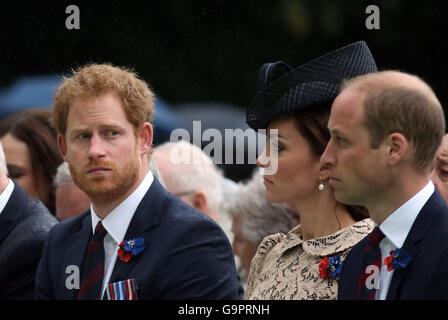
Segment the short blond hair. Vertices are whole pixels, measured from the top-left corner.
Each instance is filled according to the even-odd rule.
[[[126,68],[114,66],[110,64],[89,64],[71,72],[74,74],[70,77],[63,77],[62,82],[59,86],[55,95],[54,102],[54,113],[53,124],[59,134],[65,135],[67,127],[67,119],[70,106],[76,99],[86,99],[102,95],[107,91],[111,90],[119,96],[128,121],[132,124],[135,130],[139,129],[144,122],[148,122],[152,124],[154,112],[154,102],[155,98],[153,93],[146,82],[140,78],[136,73]]]
[[[442,106],[430,86],[417,76],[397,71],[383,71],[354,78],[344,82],[341,90],[352,89],[365,93],[363,104],[364,110],[364,124],[369,132],[370,138],[370,144],[372,148],[378,148],[379,144],[391,133],[398,132],[404,135],[412,144],[414,148],[414,166],[425,173],[431,170],[434,157],[445,133],[445,120]]]

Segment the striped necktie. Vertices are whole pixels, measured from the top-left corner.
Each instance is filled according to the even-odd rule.
[[[78,300],[96,300],[100,299],[103,279],[105,254],[104,249],[104,244],[103,240],[107,232],[103,226],[101,221],[99,221],[96,226],[94,234],[89,244],[85,258],[80,289],[78,296]]]
[[[379,244],[385,236],[377,225],[368,237],[368,243],[363,252],[362,259],[362,271],[359,277],[358,282],[358,297],[357,295],[358,300],[374,300],[375,296],[379,283],[379,273],[381,269],[381,251],[379,247]],[[372,284],[372,277],[376,277]],[[375,272],[379,272],[376,275]]]

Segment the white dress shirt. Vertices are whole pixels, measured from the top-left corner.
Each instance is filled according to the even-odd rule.
[[[131,195],[122,202],[101,221],[108,233],[104,239],[105,260],[102,293],[103,294],[111,276],[116,261],[119,244],[123,241],[130,222],[138,206],[153,182],[154,178],[152,172],[149,170],[144,179]],[[95,228],[100,219],[94,211],[93,205],[91,205],[92,232],[94,233]]]
[[[382,258],[382,265],[380,273],[380,284],[375,296],[375,300],[384,300],[386,299],[390,284],[394,271],[387,271],[387,266],[383,264],[385,258],[390,255],[390,251],[402,247],[415,220],[421,210],[433,193],[435,189],[433,182],[429,180],[429,183],[410,199],[394,212],[386,219],[379,226],[385,237],[379,244]]]
[[[0,214],[2,213],[6,205],[7,204],[14,189],[14,184],[12,180],[8,178],[8,183],[6,187],[0,195]]]

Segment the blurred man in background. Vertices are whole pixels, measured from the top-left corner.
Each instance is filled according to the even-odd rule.
[[[232,238],[231,232],[230,219],[220,210],[222,198],[221,182],[223,178],[211,159],[198,147],[184,141],[177,142],[167,142],[155,148],[152,157],[160,171],[166,188],[170,192],[176,195],[186,203],[207,215],[219,224],[230,238]]]
[[[54,181],[54,186],[56,190],[56,217],[61,221],[62,221],[80,214],[87,210],[90,206],[90,200],[86,194],[73,182],[67,162],[63,162],[58,168]]]

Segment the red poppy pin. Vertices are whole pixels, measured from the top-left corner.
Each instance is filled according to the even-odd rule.
[[[342,264],[340,256],[330,257],[327,256],[322,259],[319,265],[319,269],[320,277],[324,279],[336,278],[341,273],[342,269]]]
[[[127,262],[131,260],[134,256],[138,256],[144,249],[144,239],[140,237],[129,240],[123,240],[119,245],[118,255],[121,261]]]
[[[393,250],[390,251],[390,256],[386,257],[384,260],[384,265],[387,265],[387,269],[389,272],[393,270],[398,270],[402,269],[407,266],[407,265],[411,260],[412,259],[410,255],[402,249],[400,247],[399,249]]]

